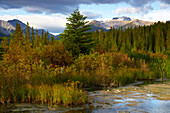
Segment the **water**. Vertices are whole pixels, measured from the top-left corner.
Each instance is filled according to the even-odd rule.
[[[89,90],[88,93],[89,98],[91,98],[91,104],[82,105],[73,107],[69,107],[57,106],[49,107],[48,105],[32,104],[26,103],[14,104],[0,105],[0,113],[12,113],[10,112],[19,113],[57,113],[63,112],[70,113],[81,113],[79,112],[86,113],[149,113],[170,113],[170,82],[165,82],[162,84],[157,84],[161,82],[155,82],[149,85],[140,85],[142,84],[146,84],[146,81],[145,83],[141,82],[137,82],[136,84],[132,84],[124,87],[118,88],[103,89],[97,90]]]

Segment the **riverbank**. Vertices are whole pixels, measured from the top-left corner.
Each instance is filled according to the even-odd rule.
[[[152,84],[144,85],[140,85],[138,84],[137,86],[133,84],[126,86],[118,88],[112,88],[108,90],[102,90],[88,91],[88,96],[91,100],[91,104],[87,104],[78,106],[66,107],[59,105],[57,105],[49,108],[47,104],[44,105],[40,104],[28,104],[23,103],[17,104],[13,104],[1,105],[0,108],[0,112],[28,112],[26,113],[35,112],[39,113],[58,112],[65,112],[72,113],[87,112],[92,113],[90,112],[99,113],[107,112],[120,113],[130,112],[134,113],[138,112],[143,113],[165,113],[170,112],[169,108],[170,102],[170,83],[169,81],[163,83],[159,82],[155,82]]]

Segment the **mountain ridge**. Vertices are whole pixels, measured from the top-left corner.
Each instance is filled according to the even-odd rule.
[[[91,25],[92,29],[93,30],[89,30],[92,32],[98,29],[99,30],[103,29],[103,31],[107,31],[110,30],[111,27],[113,27],[117,29],[121,28],[121,26],[124,30],[125,29],[129,27],[130,28],[134,28],[136,25],[136,27],[140,26],[144,26],[144,25],[146,26],[154,24],[154,22],[149,21],[145,21],[137,19],[132,19],[129,17],[124,16],[120,17],[115,17],[109,20],[103,21],[104,20],[97,21],[99,20],[93,20],[87,24]],[[17,24],[18,22],[23,30],[24,35],[26,31],[26,24],[19,20],[15,19],[12,20],[4,21],[5,20],[0,20],[0,36],[7,36],[9,37],[11,33],[11,31],[14,32],[16,24],[16,22]],[[41,37],[41,34],[42,30],[44,31],[42,32],[47,32],[43,29],[42,29],[38,29],[38,33]],[[49,38],[52,34],[49,33]],[[57,39],[58,34],[57,36],[55,36]],[[30,30],[31,32],[31,28],[30,26]],[[34,28],[34,32],[35,34],[35,30]]]
[[[5,20],[0,20],[0,36],[7,37],[9,37],[11,34],[11,32],[14,32],[16,25],[16,23],[20,24],[21,29],[23,29],[23,32],[25,35],[26,31],[26,27],[27,25],[21,21],[17,19],[12,19],[14,20],[3,21]],[[38,31],[38,33],[41,37],[41,33],[42,31],[45,32],[47,31],[43,29],[37,29]],[[53,34],[49,33],[49,37],[51,37],[51,35]],[[35,28],[34,31],[34,35],[36,31],[36,30]],[[30,28],[30,34],[31,32],[31,26]]]
[[[89,23],[92,27],[93,30],[93,31],[96,29],[93,29],[94,28],[101,28],[98,30],[103,29],[105,31],[106,29],[106,31],[110,29],[112,27],[117,28],[117,29],[121,27],[123,27],[125,29],[129,27],[135,28],[134,27],[134,26],[138,27],[139,26],[144,26],[144,25],[146,26],[154,24],[154,22],[149,21],[145,21],[137,19],[133,19],[133,21],[130,17],[126,17],[125,16],[121,17],[115,17],[111,20],[101,21],[93,20],[90,22]]]

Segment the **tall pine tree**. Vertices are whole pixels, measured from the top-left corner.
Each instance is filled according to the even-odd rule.
[[[93,41],[91,37],[91,32],[88,31],[92,29],[91,28],[89,24],[88,26],[87,23],[89,22],[84,20],[88,17],[83,17],[85,16],[81,15],[78,9],[76,9],[71,15],[71,16],[66,19],[70,22],[68,23],[66,23],[66,27],[64,31],[61,35],[60,38],[62,38],[62,41],[67,50],[69,50],[72,54],[75,58],[76,57],[80,54],[85,54],[89,53],[93,45]]]
[[[32,26],[31,33],[31,38],[32,48],[34,45],[34,39],[35,41],[34,36],[34,30]]]
[[[167,50],[166,50],[169,55],[170,53],[170,30],[169,28],[166,38],[166,44]]]

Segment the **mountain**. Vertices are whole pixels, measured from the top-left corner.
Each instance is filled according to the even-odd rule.
[[[127,27],[131,28],[132,27],[133,29],[136,25],[136,27],[141,26],[145,26],[143,25],[148,26],[154,24],[154,22],[146,21],[141,20],[137,19],[131,21],[129,21],[131,22],[127,24],[122,26],[124,29],[129,28]]]
[[[154,24],[154,22],[139,20],[140,19],[135,19],[133,20],[129,17],[121,16],[123,17],[115,17],[110,20],[102,21],[93,20],[87,24],[90,24],[92,28],[93,29],[89,31],[94,31],[98,29],[99,30],[103,29],[103,31],[107,31],[112,27],[116,28],[117,29],[121,27],[124,29],[128,28],[129,27],[135,28],[134,27],[136,26],[137,28],[140,24],[140,26],[144,26],[144,25],[146,26]],[[3,37],[6,36],[10,36],[12,30],[12,32],[14,32],[16,24],[16,22],[17,24],[18,22],[23,30],[24,35],[26,32],[26,24],[19,20],[15,19],[12,20],[4,21],[5,20],[0,20],[0,37],[3,36]],[[42,30],[45,32],[45,30],[43,29],[39,29],[38,28],[38,33],[41,37],[41,34]],[[49,37],[51,37],[52,34],[49,33]],[[54,37],[57,38],[57,36]],[[30,30],[31,32],[31,27]],[[35,30],[34,31],[35,33]]]
[[[26,23],[25,25],[22,21],[15,19],[11,20],[6,21],[13,26],[15,27],[17,22],[18,24],[19,22],[21,29],[26,29]]]
[[[110,29],[112,27],[117,28],[117,29],[121,27],[123,27],[125,29],[129,27],[135,28],[134,27],[136,26],[137,28],[140,24],[140,26],[144,26],[144,25],[146,26],[154,24],[154,22],[146,21],[141,20],[137,19],[132,20],[130,17],[126,17],[125,16],[121,17],[115,17],[111,20],[101,21],[93,20],[89,23],[92,27],[92,31],[96,30],[97,29],[104,29],[104,31],[106,31]]]
[[[0,33],[1,35],[0,36],[9,36],[11,31],[14,31],[15,27],[13,26],[9,23],[3,20],[0,20]]]
[[[19,20],[15,19],[11,20],[5,21],[4,20],[0,20],[0,37],[9,37],[11,33],[11,31],[14,32],[16,25],[16,23],[20,24],[21,29],[23,29],[23,32],[25,35],[26,31],[26,24]],[[41,37],[41,32],[44,31],[42,32],[47,32],[43,29],[38,29],[38,33]],[[49,33],[49,37],[51,37],[52,34]],[[30,34],[31,32],[31,26],[30,28]],[[34,28],[34,33],[35,35],[35,31],[36,31]]]
[[[89,23],[91,26],[92,30],[89,31],[94,31],[98,29],[99,30],[103,29],[103,31],[107,31],[107,29],[103,27],[102,21],[93,20]]]

